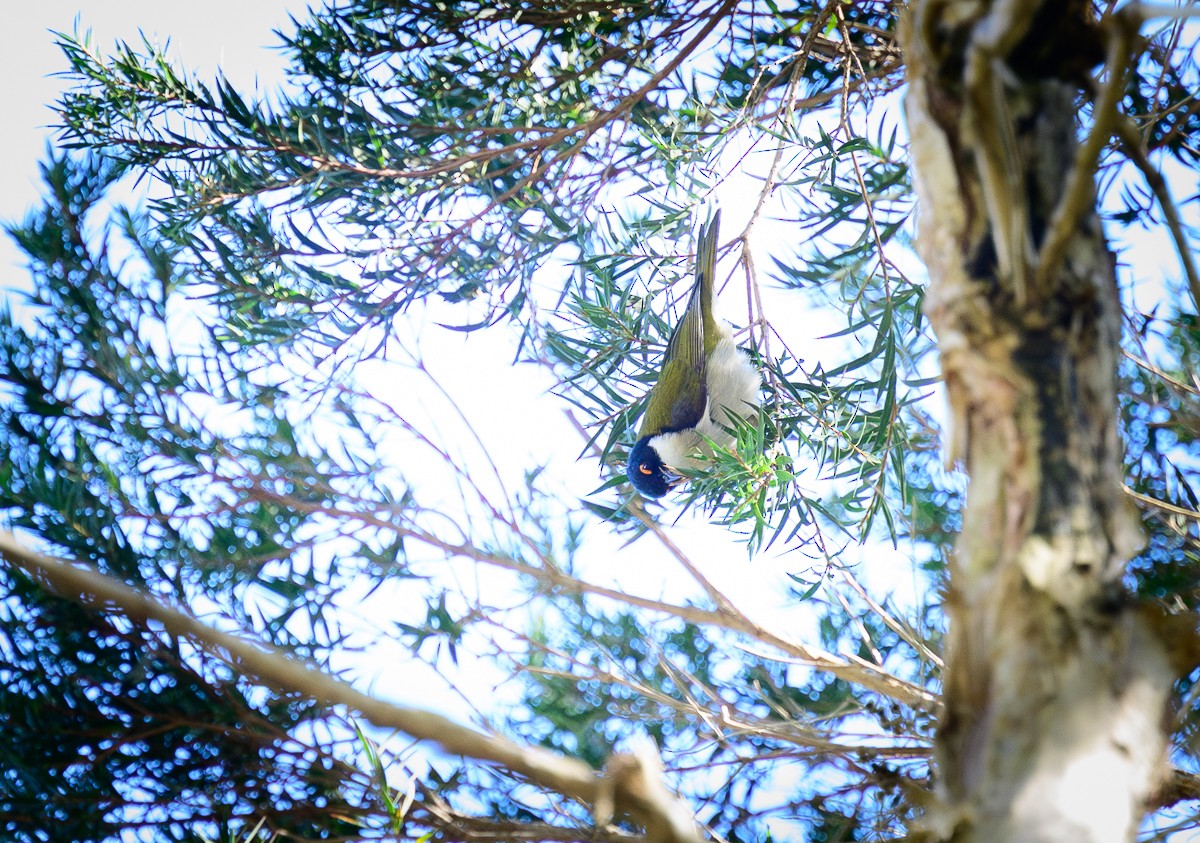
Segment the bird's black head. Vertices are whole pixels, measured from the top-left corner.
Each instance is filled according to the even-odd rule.
[[[651,437],[643,436],[633,447],[630,452],[627,470],[630,481],[636,490],[645,497],[658,498],[664,496],[680,479],[671,469],[664,464],[657,451],[650,442]]]

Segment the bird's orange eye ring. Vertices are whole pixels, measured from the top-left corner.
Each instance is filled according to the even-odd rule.
[[[639,470],[642,474],[647,475],[651,475],[655,472],[645,464],[639,464]]]

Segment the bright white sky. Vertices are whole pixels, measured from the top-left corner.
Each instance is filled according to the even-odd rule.
[[[20,219],[38,200],[38,167],[57,117],[50,108],[62,91],[66,80],[53,76],[67,66],[49,30],[73,33],[77,20],[81,30],[91,29],[99,46],[107,52],[117,38],[137,42],[139,29],[160,43],[169,38],[184,67],[209,75],[218,66],[243,90],[262,78],[264,87],[273,86],[279,78],[281,55],[269,46],[277,42],[270,30],[287,27],[289,10],[299,16],[308,4],[302,0],[206,0],[205,4],[136,0],[93,0],[82,4],[76,0],[40,0],[19,4],[6,12],[0,31],[0,111],[4,116],[4,130],[0,135],[0,159],[6,163],[0,170],[0,220]],[[24,284],[23,273],[14,279],[11,268],[20,256],[6,237],[0,245],[1,288]]]

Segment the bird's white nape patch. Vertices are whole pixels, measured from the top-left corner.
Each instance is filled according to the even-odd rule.
[[[668,467],[674,469],[696,469],[702,466],[702,462],[694,457],[701,440],[693,428],[684,431],[661,434],[653,437],[650,442],[664,464]]]

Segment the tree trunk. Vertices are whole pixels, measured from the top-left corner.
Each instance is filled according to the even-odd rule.
[[[971,480],[961,534],[950,574],[943,711],[935,746],[938,799],[924,821],[934,839],[984,841],[1112,841],[1133,839],[1149,798],[1165,773],[1167,700],[1175,673],[1153,612],[1135,603],[1120,582],[1128,559],[1143,545],[1137,521],[1122,492],[1122,454],[1116,419],[1116,379],[1121,317],[1114,263],[1097,215],[1093,178],[1098,145],[1077,141],[1077,119],[1086,73],[1104,57],[1102,32],[1081,0],[1016,0],[1012,2],[915,0],[904,38],[910,87],[906,104],[920,209],[919,246],[932,275],[925,307],[938,338],[950,409],[948,458],[963,462]],[[1115,16],[1114,41],[1128,43]]]

